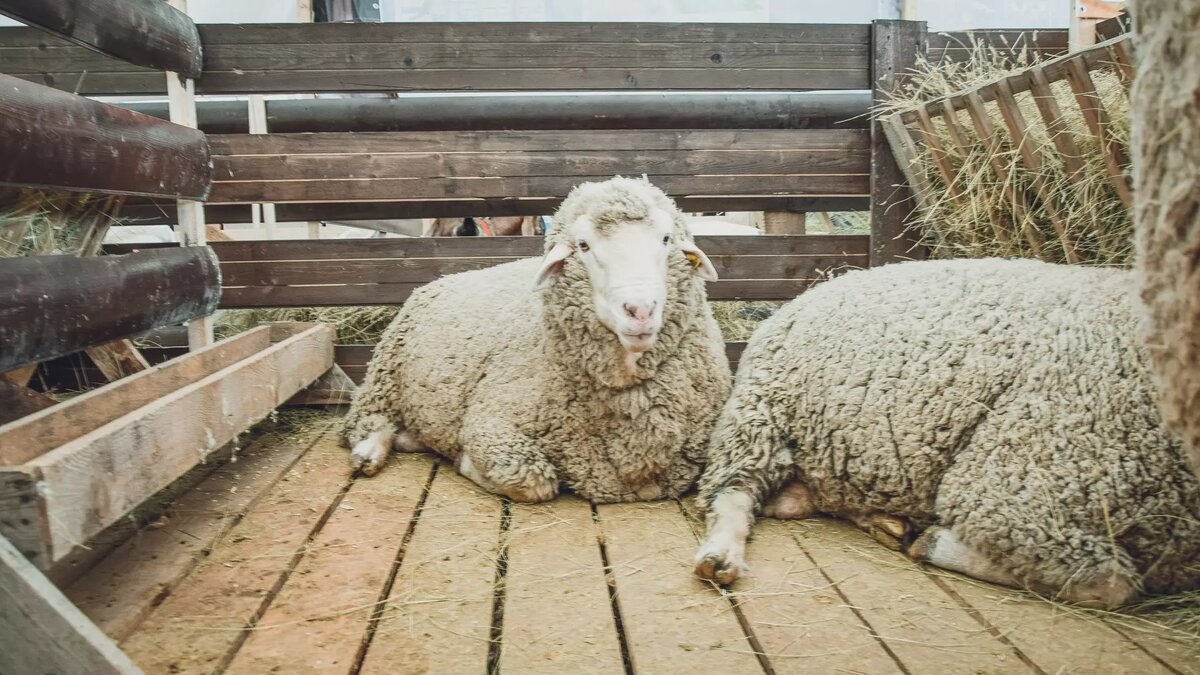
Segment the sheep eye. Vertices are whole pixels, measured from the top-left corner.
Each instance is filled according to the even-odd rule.
[[[669,235],[665,235],[662,240],[663,244],[665,245],[669,243]]]
[[[578,243],[578,247],[581,251],[585,252],[589,250],[589,245],[585,241],[581,240]]]

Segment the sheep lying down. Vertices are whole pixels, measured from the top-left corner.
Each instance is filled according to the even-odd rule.
[[[390,450],[433,450],[455,462],[458,471],[484,488],[522,502],[548,501],[565,485],[594,503],[675,497],[692,486],[701,469],[711,428],[731,386],[722,338],[707,303],[704,280],[717,278],[714,268],[686,231],[685,219],[668,197],[645,180],[617,179],[578,186],[561,205],[543,257],[445,277],[416,291],[383,335],[346,421],[345,439],[352,448],[352,466],[369,475],[379,471]]]
[[[1180,444],[1162,428],[1138,327],[1131,273],[1119,270],[1056,266],[1034,261],[966,260],[904,263],[848,274],[806,292],[761,325],[750,341],[709,448],[709,464],[700,482],[701,502],[707,509],[708,534],[696,557],[697,575],[727,585],[744,571],[744,546],[756,514],[796,519],[823,513],[847,518],[914,559],[996,583],[1028,588],[1069,601],[1114,607],[1142,593],[1170,593],[1200,587],[1200,483],[1189,470]]]

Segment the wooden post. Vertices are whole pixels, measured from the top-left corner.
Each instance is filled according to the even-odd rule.
[[[117,674],[141,674],[141,670],[41,572],[37,569],[4,537],[0,535],[0,673],[86,673],[98,675]]]
[[[763,233],[770,235],[801,235],[806,233],[806,214],[783,211],[769,211],[763,213]]]
[[[297,18],[300,23],[312,23],[314,18],[313,13],[312,0],[297,0]],[[321,234],[321,221],[308,221],[307,226],[307,235],[310,240],[315,240],[320,238]],[[308,94],[304,98],[316,99],[314,94]]]
[[[168,72],[166,75],[171,121],[192,128],[198,128],[194,89],[194,81],[176,73]],[[181,243],[186,246],[206,246],[207,242],[203,202],[180,199],[177,203],[177,216]],[[213,326],[211,317],[207,316],[187,322],[189,346],[193,351],[213,343]],[[187,0],[168,0],[171,6],[183,13],[187,14]]]
[[[1068,32],[1068,44],[1069,52],[1074,52],[1095,45],[1097,41],[1097,24],[1102,20],[1120,16],[1121,12],[1116,3],[1103,0],[1069,0],[1071,11]]]
[[[893,154],[880,120],[876,119],[871,124],[871,232],[870,265],[874,266],[909,259],[923,258],[925,254],[919,243],[919,234],[908,227],[914,207],[911,192]],[[926,27],[924,22],[877,20],[872,23],[872,100],[875,105],[885,100],[888,92],[900,85],[905,72],[915,67],[918,56],[925,51]]]
[[[265,99],[261,94],[249,95],[248,105],[249,109],[249,134],[268,134]],[[267,240],[272,240],[276,238],[276,218],[275,205],[271,203],[262,203],[255,206],[261,209],[261,220]]]

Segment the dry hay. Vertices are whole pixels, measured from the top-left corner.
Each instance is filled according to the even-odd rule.
[[[965,155],[955,144],[942,118],[933,116],[934,134],[945,148],[962,200],[953,199],[920,135],[911,127],[918,152],[913,169],[926,176],[928,183],[920,196],[926,205],[918,217],[924,240],[934,257],[1029,257],[1057,263],[1066,262],[1064,249],[1045,208],[1034,189],[1035,175],[1022,164],[1016,146],[994,102],[985,105],[998,139],[994,144],[978,138],[967,112],[957,111],[957,124],[974,144]],[[1076,180],[1071,180],[1031,92],[1017,93],[1016,99],[1029,128],[1027,140],[1043,158],[1041,174],[1066,223],[1066,233],[1074,242],[1082,264],[1128,266],[1132,263],[1132,216],[1118,195],[1105,168],[1101,145],[1089,131],[1067,81],[1050,84],[1063,115],[1060,120],[1079,148],[1083,168]],[[955,63],[920,63],[905,86],[877,113],[886,114],[969,90],[1019,72],[1035,61],[1028,51],[1020,48],[995,48],[975,44],[971,60]],[[1128,95],[1118,76],[1108,68],[1091,71],[1098,94],[1111,119],[1110,131],[1119,147],[1129,147]],[[1025,218],[1018,218],[1013,195],[1024,195],[1030,209]],[[1008,171],[1012,185],[1002,183],[991,165],[997,158]],[[998,219],[1008,236],[997,235],[992,219]]]
[[[114,220],[124,198],[90,193],[59,192],[29,189],[0,188],[0,258],[63,254],[77,254],[84,249],[97,250],[108,228]]]

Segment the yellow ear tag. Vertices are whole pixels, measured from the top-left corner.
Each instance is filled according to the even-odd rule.
[[[699,256],[695,253],[689,252],[685,252],[685,255],[691,264],[694,269],[698,269],[701,265],[701,260]]]

